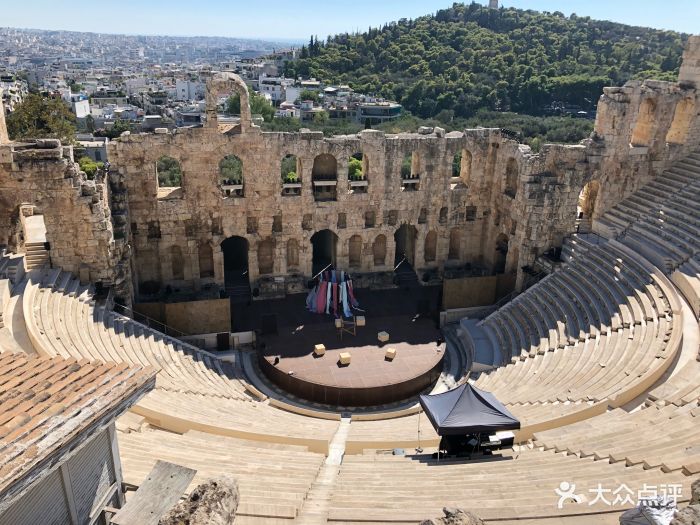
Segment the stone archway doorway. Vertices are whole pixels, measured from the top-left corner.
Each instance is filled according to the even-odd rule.
[[[415,259],[415,247],[417,235],[417,231],[415,226],[407,224],[402,224],[396,231],[394,235],[395,245],[395,259],[394,264],[397,265],[405,258],[408,263],[413,267]]]
[[[224,261],[224,279],[226,291],[230,296],[243,295],[248,295],[250,290],[249,279],[249,266],[248,257],[249,247],[248,242],[244,237],[236,236],[225,239],[221,244],[221,248]]]
[[[329,265],[335,266],[337,254],[337,246],[338,236],[331,230],[325,229],[315,233],[311,238],[313,251],[312,260],[312,272],[313,276],[320,272]]]

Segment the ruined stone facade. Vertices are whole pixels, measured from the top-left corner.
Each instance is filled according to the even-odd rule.
[[[335,267],[361,275],[391,273],[400,251],[417,271],[439,275],[447,268],[471,263],[491,272],[518,273],[517,287],[522,284],[521,268],[574,231],[580,192],[591,181],[598,186],[593,217],[601,214],[700,144],[700,107],[697,85],[700,38],[690,39],[679,82],[633,81],[620,88],[606,88],[600,100],[594,134],[578,146],[546,145],[538,155],[496,129],[476,129],[444,134],[439,128],[426,133],[391,135],[369,129],[352,136],[325,138],[318,132],[281,133],[263,132],[252,123],[245,84],[233,75],[216,74],[208,84],[206,126],[154,134],[126,135],[110,144],[111,169],[105,180],[89,181],[78,173],[67,148],[11,145],[0,146],[0,233],[12,231],[13,210],[28,201],[45,215],[53,262],[69,270],[88,272],[91,279],[117,285],[119,294],[129,295],[146,284],[196,290],[225,285],[225,240],[237,237],[246,253],[248,275],[254,288],[296,291],[314,274],[312,237],[329,229]],[[241,124],[224,130],[216,120],[216,96],[232,92],[241,95]],[[183,176],[178,187],[159,188],[156,164],[164,155],[178,162]],[[222,180],[219,162],[234,154],[242,164],[242,180]],[[280,166],[286,155],[295,155],[297,182],[284,184]],[[350,180],[349,164],[351,157],[362,158],[363,178]],[[456,153],[462,155],[457,172],[452,172]]]

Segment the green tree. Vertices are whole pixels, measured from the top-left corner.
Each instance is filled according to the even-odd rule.
[[[314,113],[313,122],[316,124],[323,124],[329,121],[329,115],[327,111],[323,110],[322,111],[318,111]]]
[[[242,162],[240,158],[234,155],[228,155],[221,160],[219,165],[220,171],[220,176],[222,181],[229,181],[234,184],[241,184],[243,179],[243,175]]]
[[[182,174],[179,162],[175,158],[164,156],[158,160],[156,164],[159,187],[177,187],[181,186],[182,180]]]
[[[44,97],[38,94],[29,94],[25,98],[7,118],[7,127],[11,140],[18,140],[36,138],[53,138],[58,139],[65,144],[71,144],[74,140],[76,131],[75,118],[73,114],[61,99]]]
[[[81,170],[86,173],[89,179],[93,179],[98,169],[104,169],[104,162],[97,162],[93,161],[89,156],[83,156],[78,159],[78,163]]]
[[[275,110],[270,103],[264,96],[252,91],[249,94],[249,101],[252,115],[262,115],[264,122],[270,122],[274,119]],[[240,115],[240,96],[236,94],[228,98],[226,105],[226,110],[229,115]]]
[[[351,180],[360,180],[364,178],[363,167],[362,160],[352,156],[349,160],[348,169],[348,178]]]
[[[299,99],[301,101],[305,101],[310,100],[314,102],[314,103],[318,103],[320,99],[319,94],[317,91],[305,89],[300,92]]]

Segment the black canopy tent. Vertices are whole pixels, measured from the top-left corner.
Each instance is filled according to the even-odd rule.
[[[421,405],[439,436],[447,436],[473,434],[520,429],[520,423],[491,393],[480,390],[466,383],[454,389],[443,393],[432,395],[421,395],[419,399]]]

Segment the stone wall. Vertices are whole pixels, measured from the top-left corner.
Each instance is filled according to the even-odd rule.
[[[280,290],[303,289],[303,282],[312,276],[312,236],[327,229],[336,237],[335,266],[358,275],[391,275],[397,249],[395,234],[404,225],[411,227],[403,250],[416,270],[437,273],[469,263],[517,277],[516,288],[522,286],[522,268],[575,230],[580,191],[592,180],[600,184],[592,217],[598,216],[700,145],[700,104],[697,87],[700,39],[691,37],[684,58],[680,82],[632,81],[621,87],[606,88],[599,102],[594,134],[577,146],[547,145],[537,154],[495,129],[476,129],[447,133],[438,128],[415,134],[388,135],[371,129],[352,136],[326,138],[318,132],[281,133],[263,132],[253,125],[247,105],[247,87],[233,74],[214,74],[208,85],[206,126],[167,133],[125,135],[109,144],[110,173],[91,182],[72,161],[72,151],[51,140],[0,146],[0,243],[7,243],[16,229],[19,206],[27,202],[44,215],[53,263],[89,279],[115,285],[117,294],[127,300],[144,285],[189,290],[222,286],[225,280],[222,242],[234,236],[246,240],[250,283]],[[216,121],[217,96],[230,92],[241,94],[244,115],[238,125],[225,127]],[[164,155],[178,160],[183,175],[180,188],[159,188],[156,163]],[[242,161],[243,181],[221,183],[219,161],[232,154]],[[284,189],[280,162],[288,153],[297,157],[298,188]],[[366,187],[348,180],[349,158],[362,152]],[[410,155],[411,179],[401,179],[402,163]],[[453,176],[453,159],[458,152],[462,157],[458,178]],[[335,195],[335,199],[319,200],[314,193],[329,183],[323,196]]]
[[[130,274],[119,271],[122,254],[114,243],[107,189],[103,179],[88,180],[73,161],[72,148],[62,146],[58,140],[46,139],[23,143],[13,143],[0,146],[0,244],[7,244],[15,251],[23,252],[23,243],[19,211],[22,206],[32,207],[35,215],[43,215],[52,264],[79,275],[83,281],[102,282],[109,285],[121,284],[127,297],[130,292]]]
[[[218,127],[208,126],[170,134],[125,136],[110,145],[111,166],[125,182],[137,284],[152,281],[180,288],[198,288],[209,283],[223,284],[224,259],[220,243],[235,235],[246,239],[249,248],[248,263],[252,282],[262,275],[284,277],[294,273],[312,277],[312,235],[327,228],[337,235],[336,267],[357,273],[393,271],[396,246],[394,235],[403,224],[415,227],[414,253],[409,257],[417,269],[438,269],[467,262],[493,265],[496,237],[502,232],[510,238],[527,225],[510,216],[517,213],[514,199],[502,193],[507,162],[524,167],[530,150],[502,136],[499,130],[469,130],[463,133],[404,134],[393,136],[367,129],[356,136],[324,138],[321,133],[264,133],[255,127],[244,133],[221,133]],[[330,154],[337,163],[336,200],[320,202],[314,198],[313,167],[316,158]],[[219,161],[227,155],[236,155],[243,163],[243,196],[227,195],[219,182]],[[179,160],[183,175],[180,189],[159,189],[155,166],[163,155]],[[297,156],[301,186],[300,195],[284,195],[280,170],[280,162],[288,153]],[[349,157],[358,152],[364,154],[367,184],[365,193],[355,191],[347,177]],[[405,189],[400,173],[403,156],[412,154],[419,183],[416,191]],[[457,179],[452,177],[453,158],[458,151],[472,160]],[[200,273],[201,252],[212,252],[214,273],[210,278]],[[506,270],[517,268],[516,258],[510,258]]]

